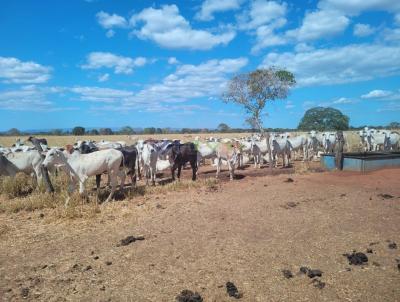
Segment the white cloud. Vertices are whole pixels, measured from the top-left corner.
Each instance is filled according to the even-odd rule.
[[[83,101],[99,102],[104,103],[114,103],[122,100],[133,95],[133,92],[124,90],[113,89],[109,88],[93,87],[82,87],[78,86],[78,87],[69,88],[69,92],[70,91],[79,95],[79,99]]]
[[[147,63],[147,59],[142,57],[133,58],[120,56],[107,52],[91,52],[87,57],[87,63],[81,66],[84,69],[91,69],[110,68],[114,68],[114,73],[119,74],[132,74],[134,67],[139,67],[143,66]]]
[[[305,43],[300,43],[295,46],[295,51],[298,52],[305,52],[309,51],[314,50],[314,47],[311,46]]]
[[[332,102],[334,104],[351,104],[356,102],[352,100],[344,97],[342,97]]]
[[[256,36],[255,44],[252,49],[253,54],[264,48],[277,45],[283,45],[288,43],[287,39],[284,35],[276,34],[276,30],[283,27],[287,22],[286,16],[287,12],[287,4],[284,2],[261,0],[255,0],[250,3],[249,9],[245,11],[238,18],[238,25],[239,29],[249,31],[250,34]]]
[[[400,26],[400,13],[398,13],[396,14],[394,19],[396,24],[399,26]]]
[[[138,14],[131,17],[130,22],[132,27],[137,28],[132,33],[141,39],[147,40],[151,40],[163,47],[174,49],[185,48],[203,50],[207,50],[219,45],[226,45],[235,37],[235,33],[232,29],[222,33],[214,34],[205,30],[199,30],[193,29],[188,21],[184,17],[179,14],[179,8],[175,5],[165,5],[158,9],[150,7],[143,10]]]
[[[58,87],[39,87],[35,85],[30,85],[26,86],[23,86],[18,89],[10,90],[0,91],[0,109],[4,110],[17,111],[45,112],[49,112],[67,110],[78,110],[74,107],[57,107],[55,103],[49,100],[48,101],[49,95],[55,95],[62,92],[65,89]]]
[[[387,105],[377,110],[379,112],[387,112],[400,111],[400,103],[396,102],[392,102]]]
[[[104,82],[109,80],[109,74],[107,73],[104,74],[99,76],[98,79],[99,82]]]
[[[111,29],[106,32],[106,36],[107,38],[111,38],[115,35],[115,31]]]
[[[16,58],[10,57],[0,57],[0,79],[3,79],[3,83],[12,83],[31,84],[35,84],[47,82],[50,78],[51,68],[39,64],[31,61],[23,62]]]
[[[391,91],[383,90],[373,90],[368,93],[361,96],[361,98],[365,99],[380,98],[386,97],[392,94],[392,92]]]
[[[291,52],[277,53],[272,52],[265,57],[260,67],[278,66],[286,68],[294,73],[300,86],[346,83],[351,82],[367,80],[374,78],[400,74],[400,46],[390,46],[378,44],[356,44],[340,47],[317,49],[307,52],[295,53]]]
[[[364,11],[379,10],[393,12],[400,11],[400,2],[395,0],[322,0],[318,3],[318,7],[325,9],[333,9],[338,10],[343,13],[349,15],[357,15]]]
[[[251,52],[256,53],[262,49],[267,47],[279,45],[283,45],[287,43],[287,39],[284,36],[275,34],[274,31],[274,27],[270,25],[265,25],[258,27],[256,31],[256,43],[253,47]]]
[[[104,28],[106,29],[119,28],[123,28],[127,27],[128,23],[124,17],[114,14],[109,14],[103,11],[99,11],[96,15],[98,23]]]
[[[270,23],[278,19],[285,17],[287,10],[287,5],[285,2],[281,3],[274,1],[256,0],[251,3],[249,14],[250,21],[245,25],[248,29],[254,29],[262,25]]]
[[[382,33],[383,40],[386,42],[393,43],[399,43],[400,41],[400,28],[393,28],[395,29],[386,28]]]
[[[287,109],[291,109],[295,107],[295,106],[292,101],[287,101],[285,107]]]
[[[363,37],[368,36],[372,34],[377,30],[368,24],[362,24],[358,23],[354,25],[353,34],[358,37]]]
[[[309,41],[316,40],[322,38],[332,37],[341,33],[346,29],[349,24],[350,20],[339,12],[335,10],[317,10],[317,11],[306,13],[301,26],[296,29],[287,31],[286,34],[288,37],[296,39],[299,41]]]
[[[214,18],[213,14],[217,12],[222,12],[231,10],[235,10],[239,9],[241,4],[244,0],[205,0],[202,4],[200,11],[196,14],[195,18],[199,20],[208,21],[213,20]]]
[[[173,64],[178,64],[179,62],[175,57],[172,57],[168,58],[168,64],[175,65]]]
[[[214,96],[219,96],[224,89],[230,75],[237,72],[242,68],[247,65],[248,61],[245,57],[234,59],[210,60],[199,65],[182,65],[177,68],[176,72],[165,77],[162,83],[147,86],[132,97],[124,99],[125,105],[130,106],[137,104],[148,104],[152,102],[183,102],[191,99]]]

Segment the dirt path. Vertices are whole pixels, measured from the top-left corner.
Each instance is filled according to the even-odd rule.
[[[225,283],[232,280],[244,296],[239,301],[400,301],[400,273],[396,260],[400,258],[400,169],[379,171],[366,175],[345,173],[246,177],[240,180],[213,187],[205,187],[155,196],[140,197],[130,201],[115,202],[105,206],[95,218],[57,221],[52,214],[52,210],[0,215],[0,299],[5,301],[32,300],[49,301],[173,301],[180,290],[187,289],[199,292],[205,301],[233,301],[226,293]],[[350,265],[342,254],[356,250],[364,253],[371,248],[373,253],[367,253],[369,263],[361,267]],[[320,281],[325,283],[324,289],[318,289],[307,276],[297,274],[301,265],[323,271]],[[126,246],[117,246],[121,239],[130,235],[144,235],[145,239]],[[291,271],[295,277],[286,280],[282,273],[283,268]],[[397,243],[397,249],[389,249],[387,240]],[[394,197],[385,199],[378,194],[389,194]],[[295,182],[285,182],[290,176]]]

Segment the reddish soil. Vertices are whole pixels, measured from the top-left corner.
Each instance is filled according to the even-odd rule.
[[[152,195],[103,205],[99,214],[91,219],[56,219],[52,209],[14,214],[0,214],[0,301],[34,300],[39,301],[173,301],[182,290],[188,289],[199,293],[205,301],[234,301],[226,292],[225,284],[229,281],[234,283],[242,295],[241,301],[400,301],[400,272],[398,265],[400,254],[400,168],[364,174],[352,173],[316,173],[253,177],[247,170],[237,172],[246,176],[239,180],[160,195]],[[360,266],[350,265],[343,253],[366,252],[368,263]],[[301,266],[322,270],[318,283],[298,272]],[[142,235],[146,238],[119,247],[121,240],[131,235],[136,236]],[[290,270],[294,277],[286,278],[281,270]],[[393,248],[393,242],[397,242],[397,248]],[[287,182],[288,177],[295,181]]]

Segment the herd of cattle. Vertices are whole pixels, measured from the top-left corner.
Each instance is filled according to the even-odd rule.
[[[106,201],[112,200],[119,177],[121,190],[125,183],[126,176],[130,176],[132,187],[136,186],[136,180],[143,172],[147,185],[149,180],[155,185],[157,172],[170,169],[174,180],[176,169],[179,180],[182,168],[189,162],[192,169],[192,180],[196,180],[199,165],[205,164],[205,160],[209,159],[216,168],[216,178],[218,178],[222,164],[227,165],[229,170],[231,181],[234,177],[235,167],[241,167],[253,160],[255,168],[260,167],[264,161],[269,162],[269,150],[271,150],[272,165],[277,166],[280,156],[284,167],[290,165],[290,160],[300,158],[304,161],[316,158],[321,152],[326,153],[334,152],[339,138],[337,132],[324,132],[310,131],[309,133],[292,136],[288,133],[271,133],[268,140],[256,134],[238,139],[218,138],[211,137],[201,142],[197,136],[193,142],[182,142],[178,140],[138,140],[135,145],[128,146],[122,141],[117,142],[99,141],[78,141],[72,145],[68,145],[63,148],[57,147],[48,147],[46,139],[39,139],[31,137],[25,142],[19,140],[10,148],[0,147],[0,175],[14,177],[17,173],[22,172],[33,176],[39,183],[46,172],[56,175],[59,169],[64,170],[69,179],[68,192],[73,192],[79,183],[79,193],[84,193],[86,180],[90,177],[96,176],[96,185],[99,190],[102,173],[107,175],[111,191]],[[360,146],[365,151],[390,150],[398,150],[400,142],[400,133],[388,130],[378,130],[365,128],[358,133],[360,140]],[[345,133],[344,134],[345,150],[350,151]]]

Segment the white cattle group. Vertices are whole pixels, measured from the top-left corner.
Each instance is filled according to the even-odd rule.
[[[384,129],[377,130],[366,127],[364,129],[359,131],[360,140],[361,140],[360,144],[365,152],[368,151],[391,150],[395,150],[399,149],[400,145],[400,135],[398,132]]]
[[[98,142],[90,141],[78,141],[73,145],[68,145],[64,148],[54,147],[49,148],[41,143],[41,151],[19,140],[11,147],[0,147],[0,175],[13,177],[20,172],[30,175],[39,182],[43,179],[44,166],[51,174],[59,168],[67,174],[69,180],[68,191],[73,192],[79,183],[79,193],[84,194],[86,181],[89,177],[96,176],[97,188],[99,190],[100,176],[104,173],[108,175],[108,181],[111,191],[106,201],[112,200],[116,188],[119,176],[121,182],[120,186],[123,190],[126,175],[130,173],[132,180],[132,188],[136,183],[136,175],[143,173],[147,184],[151,182],[155,186],[157,173],[168,170],[172,173],[176,167],[180,167],[190,161],[193,169],[193,179],[196,179],[197,169],[208,160],[216,167],[216,178],[218,178],[223,164],[227,166],[231,181],[235,176],[235,169],[242,168],[252,160],[255,168],[260,168],[263,163],[270,161],[269,152],[272,160],[271,165],[277,168],[279,159],[282,158],[282,168],[290,165],[291,160],[297,160],[308,161],[317,159],[320,153],[333,153],[338,140],[337,132],[323,132],[311,131],[307,133],[269,133],[269,138],[256,134],[245,137],[232,139],[211,137],[201,140],[197,136],[192,143],[182,144],[180,140],[137,140],[134,145],[128,147],[124,141],[112,142],[103,140]],[[385,151],[398,150],[400,145],[400,134],[394,131],[370,129],[366,127],[358,132],[360,139],[360,145],[363,151]],[[346,133],[344,133],[345,149],[350,152],[348,145]],[[178,168],[178,177],[181,172]]]

